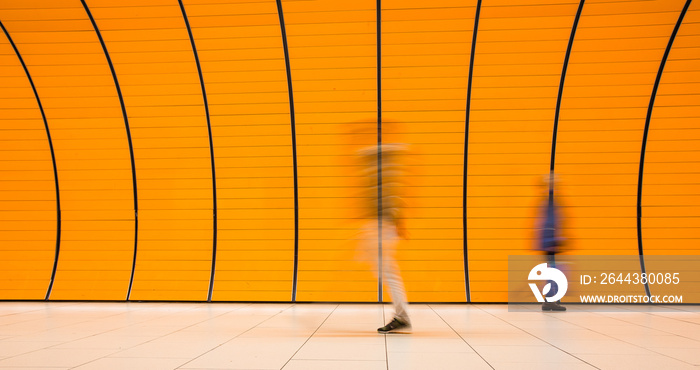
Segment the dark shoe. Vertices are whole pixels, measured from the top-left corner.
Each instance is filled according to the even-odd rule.
[[[557,302],[544,302],[542,306],[542,311],[556,311],[561,312],[566,311],[566,307],[563,306]]]
[[[400,319],[396,318],[395,317],[392,321],[383,327],[377,329],[379,333],[385,333],[392,332],[401,331],[401,329],[410,329],[411,327],[410,323]]]

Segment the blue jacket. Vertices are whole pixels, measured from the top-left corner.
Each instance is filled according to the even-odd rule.
[[[540,249],[549,252],[557,252],[564,240],[559,230],[560,226],[560,217],[558,208],[554,201],[554,196],[553,189],[550,187],[547,204],[543,209],[543,218],[544,220],[541,226],[540,235]]]

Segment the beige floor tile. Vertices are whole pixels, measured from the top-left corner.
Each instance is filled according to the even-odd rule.
[[[386,360],[386,347],[384,344],[360,343],[354,340],[345,342],[336,340],[332,341],[326,340],[310,339],[298,352],[293,358],[300,360],[308,359],[321,360]]]
[[[547,363],[547,362],[564,363],[578,363],[581,361],[569,353],[553,347],[544,345],[534,346],[481,346],[475,345],[474,350],[488,362],[504,361],[508,358],[514,362]]]
[[[430,353],[418,352],[408,353],[390,352],[388,355],[388,370],[418,370],[426,369],[459,370],[468,369],[472,370],[491,369],[487,362],[477,355],[473,353],[466,353],[462,352],[456,353]]]
[[[78,370],[155,370],[167,370],[176,369],[185,364],[188,360],[169,358],[120,358],[104,357],[84,365],[72,368]]]
[[[326,370],[330,369],[337,370],[386,370],[387,366],[385,361],[347,361],[339,360],[341,361],[323,360],[291,360],[281,369],[286,370]]]
[[[73,367],[85,364],[107,356],[114,352],[111,350],[87,349],[44,349],[0,360],[0,368],[9,367],[31,367],[38,368],[46,366],[65,367]]]
[[[662,351],[665,348],[690,349],[700,349],[700,341],[695,340],[673,335],[658,335],[640,336],[616,335],[615,338],[628,343],[645,348],[657,348]]]
[[[110,333],[104,333],[72,341],[68,341],[54,346],[53,348],[62,349],[67,349],[71,348],[76,349],[112,349],[116,351],[123,350],[142,344],[150,340],[149,338],[141,336],[114,335]]]
[[[531,346],[543,345],[547,344],[538,338],[523,332],[517,333],[511,333],[507,334],[483,332],[479,333],[468,333],[460,332],[463,339],[472,346],[477,345],[522,345]]]
[[[584,362],[578,363],[534,363],[512,362],[491,362],[490,365],[496,370],[593,370],[597,368]]]
[[[231,341],[199,356],[195,358],[190,362],[183,366],[183,368],[230,369],[279,369],[292,358],[294,354],[303,344],[306,339],[302,338],[298,339],[286,338],[256,338],[254,339],[239,339]]]
[[[639,355],[635,356],[600,354],[585,354],[579,356],[585,361],[601,369],[637,370],[642,369],[659,369],[688,370],[697,370],[696,366],[671,358],[660,355]]]
[[[616,339],[610,338],[603,340],[577,340],[575,337],[568,340],[561,340],[556,342],[557,347],[570,353],[577,354],[607,354],[618,355],[618,354],[631,356],[642,355],[650,355],[654,353],[642,347],[627,343]]]
[[[696,366],[700,367],[700,346],[692,348],[671,348],[667,347],[659,348],[649,348],[653,351],[660,353],[662,353],[667,356]]]
[[[130,348],[119,351],[109,357],[130,358],[161,358],[184,359],[189,359],[198,357],[215,348],[217,345],[195,341],[189,343],[185,342],[173,342],[156,340],[151,342],[144,343]]]
[[[419,352],[428,353],[457,352],[474,353],[473,349],[463,340],[455,335],[433,336],[412,334],[414,335],[391,336],[387,336],[387,340],[386,347],[388,352]]]
[[[45,370],[68,370],[73,368],[71,367],[49,366],[43,366],[39,368],[35,368],[24,366],[4,366],[3,365],[2,370],[26,370],[30,369]]]
[[[52,347],[61,343],[61,342],[26,341],[4,340],[0,342],[0,359],[21,355],[26,353],[33,352],[38,350]]]

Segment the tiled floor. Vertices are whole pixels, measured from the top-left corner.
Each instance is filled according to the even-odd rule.
[[[582,306],[570,306],[566,313],[511,312],[506,305],[439,305],[416,304],[410,306],[414,329],[411,334],[378,334],[375,330],[391,317],[391,306],[375,304],[233,304],[165,303],[0,302],[0,369],[26,368],[87,369],[440,369],[700,369],[700,306],[678,306],[652,312],[630,312],[627,306],[614,307],[612,312],[598,312]]]

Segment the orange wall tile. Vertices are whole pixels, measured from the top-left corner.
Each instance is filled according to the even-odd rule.
[[[564,0],[482,1],[475,50],[471,56],[477,2],[380,1],[339,2],[282,0],[283,26],[276,1],[172,0],[86,1],[114,65],[129,125],[129,132],[107,56],[80,0],[0,3],[0,18],[23,56],[44,108],[55,151],[61,209],[59,214],[49,142],[37,101],[18,58],[4,34],[0,38],[0,134],[0,299],[45,299],[59,241],[60,253],[50,299],[208,301],[247,301],[372,301],[392,299],[375,276],[380,240],[359,241],[361,228],[376,222],[371,207],[372,185],[357,151],[383,143],[406,143],[398,181],[409,239],[399,242],[397,256],[411,302],[501,302],[507,300],[507,260],[513,254],[537,254],[536,229],[544,191],[543,180],[554,158],[558,194],[565,215],[566,254],[638,254],[637,203],[641,147],[651,94],[662,59],[685,0],[621,1],[587,0],[583,6],[564,80],[555,153],[552,144],[557,101],[567,49],[579,3]],[[645,255],[697,255],[700,224],[697,157],[699,5],[694,1],[680,28],[663,71],[649,123],[642,187],[642,240]],[[287,77],[283,28],[286,32],[291,80]],[[472,76],[470,111],[466,111],[470,72]],[[131,134],[135,164],[133,171],[127,132]],[[199,69],[186,21],[191,27]],[[377,10],[383,22],[378,35]],[[466,232],[462,227],[466,201]]]

